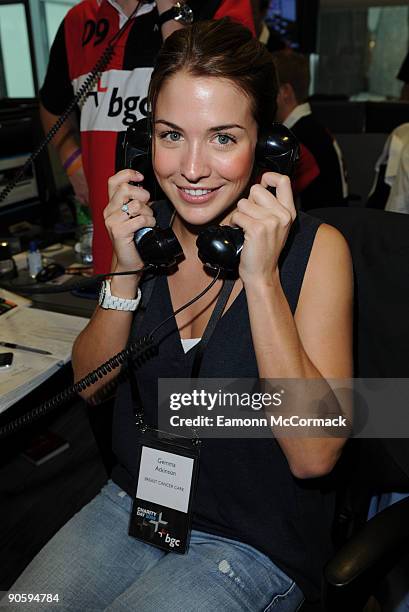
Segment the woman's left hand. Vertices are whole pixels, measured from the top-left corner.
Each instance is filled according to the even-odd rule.
[[[287,239],[292,223],[296,217],[296,210],[294,204],[290,180],[287,176],[272,172],[268,172],[262,175],[261,183],[252,186],[248,198],[239,199],[236,210],[231,215],[230,224],[243,228],[244,234],[244,244],[240,259],[239,274],[244,284],[258,282],[271,283],[272,278],[278,269],[278,259]],[[276,188],[276,197],[267,190],[268,185]]]

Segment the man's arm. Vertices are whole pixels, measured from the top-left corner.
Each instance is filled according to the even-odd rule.
[[[40,91],[40,115],[43,127],[46,134],[51,129],[74,97],[74,93],[69,74],[65,41],[64,22],[60,25],[50,52],[50,58],[44,83]],[[73,187],[77,199],[83,204],[88,205],[88,185],[83,171],[80,144],[80,132],[76,115],[72,112],[51,141],[57,152],[61,162]]]
[[[220,4],[213,17],[215,19],[220,19],[224,17],[229,17],[233,20],[240,23],[250,29],[250,31],[255,35],[255,26],[251,0],[221,0]],[[172,19],[162,25],[162,36],[164,41],[173,31],[180,29],[184,26]],[[157,0],[157,10],[160,15],[174,6],[176,0]],[[189,0],[186,1],[189,5]]]
[[[171,19],[163,23],[161,27],[162,37],[165,41],[167,37],[175,31],[184,27],[183,25],[173,19]],[[175,2],[171,0],[156,0],[157,9],[160,16],[165,12],[170,9],[174,6]]]
[[[71,183],[75,193],[76,198],[84,205],[88,205],[89,201],[88,192],[88,186],[83,169],[80,145],[80,136],[78,123],[74,113],[71,113],[55,135],[51,142],[57,152],[62,165]],[[40,102],[40,117],[45,133],[48,133],[60,116],[49,112]]]

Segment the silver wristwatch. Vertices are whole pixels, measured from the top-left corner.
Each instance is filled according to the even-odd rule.
[[[135,299],[130,299],[122,298],[111,295],[111,280],[104,280],[101,287],[99,298],[99,304],[101,308],[108,309],[124,311],[135,311],[140,303],[141,297],[141,292],[139,288],[137,295]]]

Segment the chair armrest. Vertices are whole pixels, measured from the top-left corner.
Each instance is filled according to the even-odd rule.
[[[324,610],[332,612],[343,612],[347,609],[351,612],[361,610],[369,597],[374,591],[379,582],[408,551],[409,539],[409,496],[385,509],[370,520],[344,545],[327,564],[324,570],[323,595]]]

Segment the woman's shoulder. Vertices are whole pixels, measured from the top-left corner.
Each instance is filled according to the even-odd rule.
[[[349,247],[347,241],[341,232],[333,226],[327,223],[321,222],[317,230],[316,237],[314,243],[314,251],[318,251],[320,256],[326,255],[331,259],[336,259],[340,257],[350,260],[351,256]]]
[[[351,253],[347,241],[338,229],[326,223],[321,222],[318,227],[312,248],[305,276],[306,285],[311,287],[315,293],[327,290],[335,285],[344,287],[345,292],[349,294],[352,289],[353,279],[353,269]]]
[[[349,249],[348,244],[342,233],[335,227],[307,213],[300,211],[297,216],[295,231],[295,238],[302,242],[306,241],[311,242],[311,250],[324,250],[335,249],[336,252],[342,252],[349,255]]]

